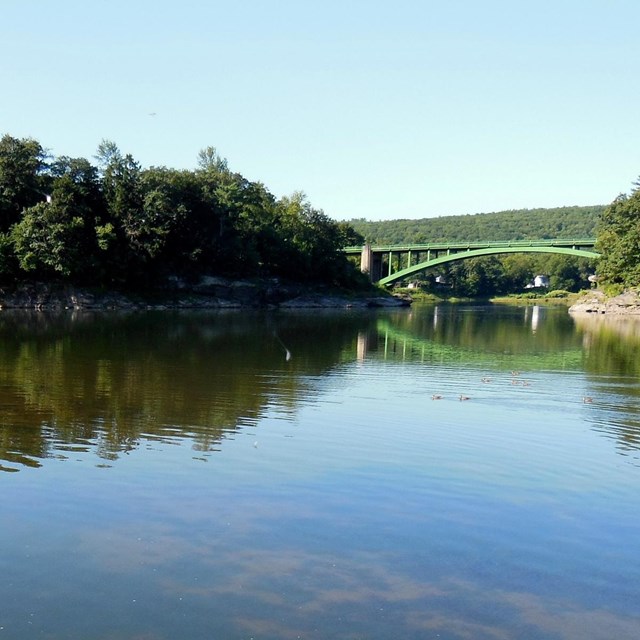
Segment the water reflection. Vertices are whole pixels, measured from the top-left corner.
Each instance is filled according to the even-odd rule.
[[[93,448],[102,459],[111,460],[139,445],[141,438],[168,441],[176,434],[192,440],[198,452],[215,450],[227,433],[244,426],[257,424],[266,408],[275,405],[283,412],[292,412],[302,396],[309,402],[315,392],[308,380],[325,373],[341,361],[343,350],[348,350],[358,330],[366,330],[372,319],[364,315],[315,314],[282,316],[227,313],[72,315],[52,315],[24,313],[3,313],[0,317],[0,458],[10,463],[36,467],[47,457],[64,457]]]
[[[22,472],[2,475],[0,635],[8,640],[36,637],[67,640],[133,638],[290,638],[451,639],[542,638],[635,639],[640,615],[637,554],[640,457],[635,364],[609,354],[610,349],[633,350],[634,345],[616,346],[596,330],[573,322],[564,309],[539,308],[535,328],[531,309],[441,305],[401,311],[312,313],[195,313],[76,315],[0,314],[0,459],[4,469]]]
[[[474,363],[504,370],[539,369],[578,370],[582,367],[582,345],[566,309],[547,309],[540,307],[508,307],[440,305],[432,307],[418,307],[404,314],[389,315],[379,318],[375,332],[367,335],[365,354],[371,357],[450,363]]]
[[[615,439],[620,453],[624,455],[637,451],[640,447],[640,362],[640,317],[626,316],[607,316],[592,314],[579,314],[574,318],[577,329],[581,333],[585,360],[585,370],[593,376],[595,392],[598,396],[601,411],[593,413],[590,418],[594,429],[607,437]]]
[[[596,373],[626,376],[640,378],[640,317],[628,316],[609,316],[594,314],[579,314],[574,317],[575,326],[581,334],[586,360],[587,369]]]
[[[106,465],[145,442],[172,442],[188,439],[194,451],[207,455],[239,429],[255,427],[272,409],[292,421],[301,403],[311,403],[317,395],[321,379],[345,363],[377,360],[420,363],[443,367],[475,367],[482,382],[523,370],[529,379],[509,380],[505,383],[527,385],[534,372],[586,372],[590,387],[573,391],[574,401],[588,394],[596,400],[590,417],[594,429],[618,440],[622,451],[640,448],[640,412],[638,404],[640,369],[640,321],[628,318],[570,317],[565,309],[440,305],[377,313],[220,313],[48,314],[26,312],[0,313],[0,455],[2,471],[14,471],[22,467],[39,467],[46,458],[66,459],[92,450]],[[441,393],[441,389],[432,389],[426,397]],[[479,390],[462,390],[477,397]]]

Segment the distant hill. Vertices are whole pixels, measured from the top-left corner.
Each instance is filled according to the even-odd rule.
[[[576,206],[553,208],[539,208],[421,219],[401,219],[381,221],[368,221],[364,219],[354,219],[347,221],[355,230],[364,236],[366,241],[375,244],[392,244],[488,240],[497,241],[557,238],[591,238],[596,236],[595,228],[599,217],[607,205],[596,205],[592,206]]]

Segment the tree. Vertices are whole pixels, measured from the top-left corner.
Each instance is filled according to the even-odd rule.
[[[281,263],[285,275],[291,275],[301,280],[330,283],[339,286],[356,284],[360,278],[353,265],[342,252],[345,244],[354,242],[359,243],[363,239],[348,225],[342,225],[329,218],[322,210],[313,208],[303,192],[295,192],[292,196],[280,198],[276,206],[279,233],[282,239],[283,250]]]
[[[12,228],[12,237],[16,255],[23,270],[36,272],[46,275],[51,272],[66,276],[82,274],[87,257],[82,250],[82,240],[85,233],[85,221],[79,216],[74,216],[66,205],[40,203],[26,209],[22,220]]]
[[[7,232],[12,225],[19,220],[22,210],[47,199],[47,190],[46,165],[47,156],[40,144],[32,139],[18,139],[5,134],[0,140],[0,232]]]
[[[563,207],[547,209],[514,210],[480,214],[449,216],[412,220],[400,219],[381,221],[367,221],[363,219],[350,220],[351,226],[373,244],[413,244],[437,242],[469,242],[481,240],[492,240],[501,241],[525,239],[566,238],[577,239],[594,237],[598,217],[606,207],[600,205],[579,207]]]
[[[504,280],[505,290],[509,292],[515,292],[524,290],[525,286],[532,281],[538,270],[536,257],[525,253],[506,254],[501,259],[504,271]]]
[[[640,285],[640,180],[634,184],[635,187],[630,196],[623,194],[617,197],[609,207],[602,214],[597,231],[597,239],[596,248],[601,255],[597,268],[598,274],[604,283],[621,287],[636,287]]]
[[[105,139],[103,139],[99,145],[95,156],[94,156],[98,163],[98,167],[103,175],[110,166],[114,166],[122,161],[122,155],[115,142]]]
[[[344,246],[364,242],[349,224],[332,222],[321,210],[313,208],[302,193],[277,201],[261,182],[252,182],[232,171],[214,147],[203,148],[198,157],[198,169],[190,171],[158,167],[144,169],[128,154],[122,154],[114,142],[103,139],[97,149],[95,166],[83,158],[60,157],[50,161],[37,141],[3,137],[0,143],[0,274],[5,279],[19,277],[21,270],[44,280],[63,277],[70,281],[136,286],[153,284],[165,276],[198,277],[204,274],[232,276],[289,276],[295,279],[320,282],[345,282],[356,273],[341,251]]]
[[[80,281],[96,280],[96,269],[100,255],[97,228],[101,229],[101,217],[104,210],[96,169],[85,159],[62,157],[51,165],[51,194],[50,199],[25,209],[21,220],[13,226],[11,233],[16,256],[22,270],[44,274],[52,273],[64,277],[73,277]]]
[[[98,149],[96,157],[100,167],[102,192],[106,207],[106,220],[108,233],[104,233],[101,239],[106,253],[107,269],[112,280],[120,282],[133,281],[140,277],[145,260],[144,253],[139,246],[143,216],[144,197],[141,178],[141,167],[130,154],[122,155],[115,143],[103,140]]]
[[[446,265],[446,279],[451,283],[454,294],[461,296],[472,297],[478,296],[485,297],[491,296],[504,291],[504,271],[500,259],[495,256],[487,256],[454,261]]]
[[[544,264],[544,272],[541,268],[540,272],[549,275],[549,286],[551,290],[563,290],[575,292],[588,286],[589,260],[575,256],[555,254],[547,257]]]
[[[216,148],[212,146],[209,146],[199,151],[198,156],[198,166],[202,171],[220,174],[229,173],[228,163],[226,158],[222,158],[218,153]]]
[[[154,167],[141,172],[141,188],[143,196],[142,214],[136,221],[136,235],[132,240],[139,256],[148,266],[155,265],[153,269],[159,273],[178,273],[184,271],[186,263],[197,261],[200,253],[199,244],[201,239],[198,235],[194,223],[200,198],[199,186],[192,172],[169,169],[162,167]]]

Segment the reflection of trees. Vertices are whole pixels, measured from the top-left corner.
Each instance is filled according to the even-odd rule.
[[[640,376],[640,318],[625,316],[608,316],[596,314],[576,314],[573,318],[578,334],[582,341],[584,357],[583,368],[593,376],[594,392],[600,394],[597,403],[597,411],[592,412],[589,418],[595,430],[616,439],[620,452],[640,451],[640,390],[637,383]]]
[[[575,333],[571,320],[566,313],[554,313],[552,309],[526,307],[522,308],[508,307],[503,308],[439,305],[389,317],[379,323],[379,334],[373,342],[369,338],[367,345],[369,351],[379,350],[386,357],[400,356],[404,359],[410,359],[474,363],[482,363],[492,366],[502,363],[505,367],[528,368],[574,368],[581,365],[581,343]]]
[[[621,452],[640,450],[640,389],[637,383],[640,373],[640,318],[591,316],[569,316],[565,309],[506,308],[440,305],[414,309],[405,313],[389,314],[379,318],[376,331],[360,334],[358,342],[358,356],[401,360],[465,366],[473,365],[496,370],[523,369],[528,372],[539,370],[551,371],[572,370],[594,374],[593,385],[598,398],[590,407],[587,418],[594,430],[616,440]]]
[[[582,335],[585,355],[585,367],[588,372],[597,376],[598,383],[611,397],[620,399],[612,402],[611,410],[615,412],[614,419],[608,417],[604,423],[598,422],[596,417],[596,429],[615,436],[622,451],[640,451],[640,389],[637,383],[640,378],[640,318],[627,316],[610,316],[594,314],[581,314],[574,317],[576,326]]]
[[[582,334],[583,343],[586,356],[586,365],[589,371],[596,373],[604,373],[640,377],[640,318],[625,316],[608,316],[596,314],[576,314],[574,318],[576,326]]]
[[[0,403],[2,410],[0,437],[0,458],[9,462],[38,466],[41,458],[92,449],[107,460],[138,446],[141,440],[190,438],[198,451],[209,451],[221,442],[226,432],[257,421],[270,405],[293,411],[302,395],[312,392],[306,380],[335,366],[346,346],[355,350],[355,335],[372,320],[367,315],[334,315],[329,323],[320,315],[221,313],[167,313],[49,316],[38,313],[4,313],[0,318]],[[294,355],[288,362],[275,330]]]
[[[58,316],[25,312],[0,313],[0,462],[0,471],[41,464],[46,457],[73,457],[74,453],[93,452],[107,461],[140,446],[141,442],[189,440],[196,451],[207,452],[218,447],[228,433],[258,423],[270,411],[293,416],[301,400],[317,392],[316,377],[355,357],[385,357],[499,368],[580,368],[599,375],[597,385],[608,385],[609,397],[619,397],[620,407],[597,405],[594,428],[615,436],[623,449],[640,449],[640,415],[629,399],[639,392],[636,384],[619,384],[621,379],[633,382],[640,376],[640,322],[630,319],[570,318],[564,313],[541,312],[544,321],[533,320],[531,311],[521,308],[489,313],[467,307],[441,306],[375,313],[313,312],[306,313],[188,312],[76,315],[67,312]],[[294,355],[287,361],[286,348]]]

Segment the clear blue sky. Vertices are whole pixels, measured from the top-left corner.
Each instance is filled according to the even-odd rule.
[[[54,154],[92,158],[101,139],[110,139],[144,165],[195,168],[198,150],[212,144],[246,178],[262,181],[277,197],[302,189],[313,205],[337,220],[360,216],[369,219],[415,218],[536,207],[608,203],[640,176],[640,2],[636,0],[446,0],[397,0],[390,2],[335,0],[226,0],[2,0],[0,7],[0,134],[35,138]]]

